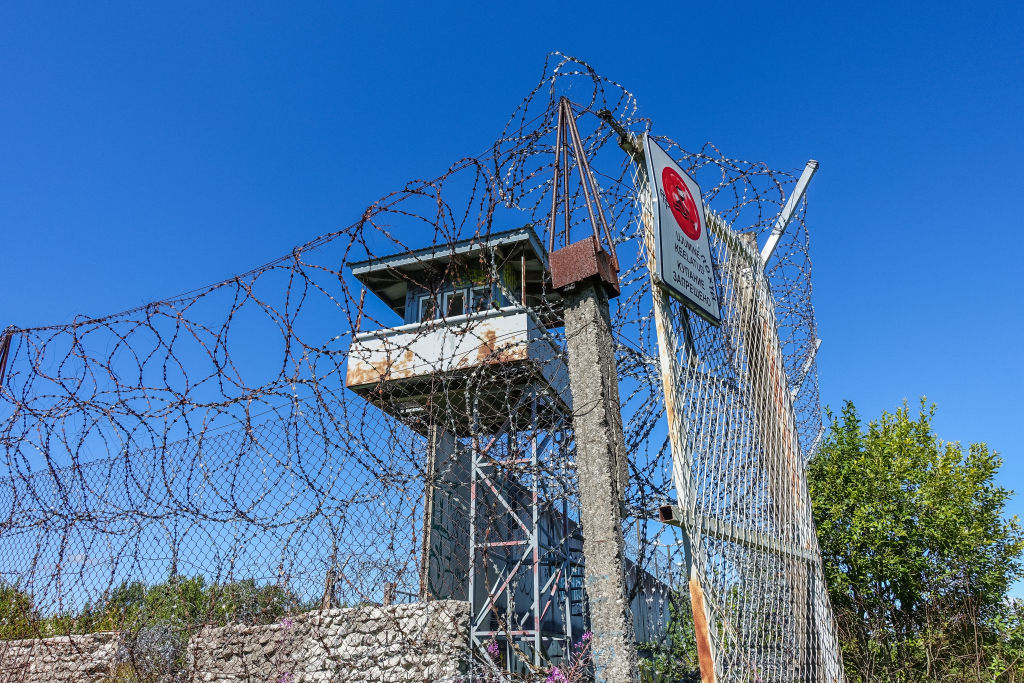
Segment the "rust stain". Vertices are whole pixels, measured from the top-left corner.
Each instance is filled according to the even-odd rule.
[[[521,342],[510,344],[503,348],[500,355],[502,362],[513,362],[529,359],[529,352],[527,344]]]
[[[522,361],[529,360],[529,354],[525,344],[515,343],[508,343],[497,348],[487,357],[482,360],[481,364],[488,365],[497,365]]]
[[[417,376],[462,369],[483,365],[488,366],[530,360],[530,345],[514,333],[511,339],[499,341],[499,330],[482,323],[473,330],[453,330],[456,336],[468,340],[464,335],[472,332],[480,341],[476,346],[457,344],[454,351],[442,352],[440,342],[436,349],[438,354],[434,361],[418,357],[413,349],[408,346],[393,348],[381,347],[374,345],[353,344],[350,350],[345,386],[353,388]]]
[[[349,363],[346,375],[346,386],[351,387],[377,383],[381,381],[387,381],[390,377],[390,366],[389,362],[372,363],[356,360],[350,356]]]
[[[704,594],[696,577],[690,576],[689,587],[695,632],[695,637],[701,674],[701,683],[715,683],[716,679],[709,629],[704,602]]]
[[[484,333],[484,339],[482,343],[478,348],[477,353],[477,361],[481,363],[484,362],[495,353],[496,347],[496,332],[492,329],[487,329]]]
[[[353,344],[350,350],[346,379],[346,387],[354,387],[410,377],[415,374],[415,354],[411,348],[406,348],[397,359],[393,358],[392,351],[386,348],[374,348]]]

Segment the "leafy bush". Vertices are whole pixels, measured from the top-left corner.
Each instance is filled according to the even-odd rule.
[[[680,591],[672,591],[669,602],[669,619],[665,633],[661,641],[644,643],[638,647],[641,656],[639,662],[640,678],[643,683],[688,683],[701,681],[700,675],[691,605],[689,595]]]
[[[31,595],[19,589],[17,585],[11,585],[0,581],[0,639],[17,639],[37,637],[39,627]]]
[[[850,681],[962,681],[1021,680],[1022,631],[1020,602],[1006,598],[1009,585],[1020,576],[1024,538],[1016,517],[1004,517],[1004,507],[1012,492],[994,483],[1002,460],[982,443],[967,447],[937,439],[931,427],[935,409],[922,404],[915,419],[906,406],[863,425],[853,404],[847,402],[840,418],[831,415],[831,431],[818,456],[809,463],[808,478],[827,582],[837,622],[847,676]]]

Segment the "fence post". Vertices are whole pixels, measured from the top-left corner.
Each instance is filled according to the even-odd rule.
[[[619,295],[617,258],[595,178],[590,169],[570,103],[564,96],[559,102],[549,234],[549,245],[552,286],[562,294],[575,444],[583,544],[585,583],[592,632],[591,649],[597,683],[627,683],[638,681],[638,663],[631,605],[626,587],[624,540],[622,530],[622,512],[629,475],[623,430],[608,299]],[[572,212],[569,188],[570,164],[574,157],[592,235],[572,243],[569,232]],[[559,199],[563,202],[564,246],[555,251]]]
[[[612,341],[608,299],[602,286],[584,282],[565,296],[565,326],[569,357],[568,367],[573,404],[573,422],[575,435],[587,596],[590,607],[593,657],[597,682],[622,683],[637,680],[637,658],[631,608],[626,590],[624,565],[625,555],[621,513],[624,492],[620,474],[626,463],[618,390],[618,380]]]

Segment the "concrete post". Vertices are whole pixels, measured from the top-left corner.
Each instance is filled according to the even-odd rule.
[[[608,299],[602,283],[589,280],[563,291],[565,326],[569,357],[568,365],[573,404],[573,418],[580,497],[586,586],[592,627],[592,650],[597,683],[627,683],[638,680],[637,658],[631,608],[626,591],[621,509],[628,474],[619,400],[617,371],[614,357]]]

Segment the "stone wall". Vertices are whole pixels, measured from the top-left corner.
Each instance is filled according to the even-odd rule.
[[[231,626],[203,629],[190,640],[190,654],[195,680],[205,683],[239,683],[251,681],[266,681],[276,683],[300,683],[325,681],[373,681],[390,683],[458,681],[468,662],[469,604],[461,601],[433,601],[387,607],[369,606],[310,612],[267,626]]]
[[[0,683],[87,683],[103,681],[110,676],[123,637],[114,631],[93,634],[56,637],[44,639],[0,641]]]
[[[194,633],[187,643],[187,671],[159,678],[207,683],[311,683],[323,681],[373,681],[383,683],[459,681],[468,665],[469,604],[461,601],[436,601],[392,606],[365,606],[308,612],[269,625],[205,627]],[[131,649],[122,633],[98,633],[89,635],[0,642],[0,683],[102,683],[127,680],[114,675],[125,671],[123,659]]]

